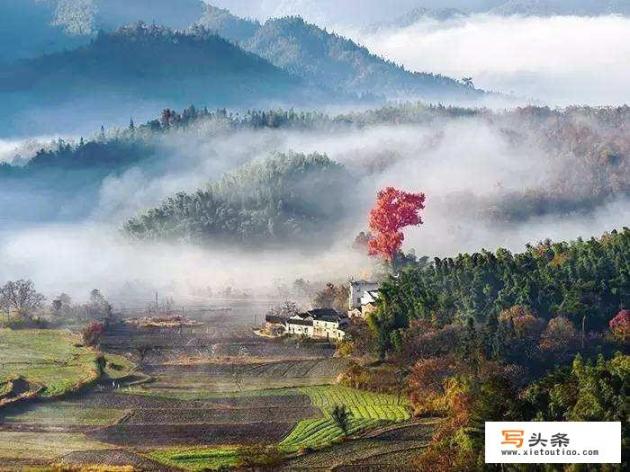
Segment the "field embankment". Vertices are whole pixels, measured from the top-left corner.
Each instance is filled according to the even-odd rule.
[[[97,363],[97,354],[94,350],[80,346],[79,338],[66,331],[58,330],[22,330],[0,329],[0,406],[16,397],[12,393],[26,397],[32,397],[51,398],[66,394],[98,379],[100,373]],[[4,388],[4,401],[1,397]]]

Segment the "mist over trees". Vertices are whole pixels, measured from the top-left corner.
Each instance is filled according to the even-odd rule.
[[[409,104],[333,116],[317,112],[286,110],[253,110],[244,113],[191,106],[179,112],[169,108],[156,118],[143,124],[131,122],[127,128],[101,131],[93,137],[72,142],[59,140],[29,159],[24,157],[14,163],[0,163],[0,194],[13,221],[81,221],[94,215],[102,204],[104,185],[121,181],[130,172],[140,172],[146,186],[154,179],[167,178],[174,170],[198,183],[185,188],[189,199],[204,182],[219,181],[226,170],[235,169],[260,155],[239,146],[224,147],[224,143],[242,136],[259,137],[264,145],[262,157],[278,152],[299,151],[305,139],[315,151],[323,147],[312,140],[352,139],[356,136],[395,136],[394,125],[410,127],[404,138],[418,148],[411,153],[406,144],[394,142],[374,149],[359,148],[359,141],[348,151],[332,150],[331,159],[342,162],[353,183],[340,185],[333,194],[359,202],[361,211],[348,213],[338,212],[332,220],[338,222],[347,217],[347,222],[367,228],[363,218],[374,197],[373,181],[387,175],[388,184],[404,179],[395,169],[402,165],[432,167],[427,172],[440,172],[439,162],[426,158],[449,144],[452,138],[469,129],[491,130],[499,143],[481,152],[497,154],[495,161],[508,154],[506,164],[528,167],[527,177],[538,182],[533,186],[515,182],[505,187],[494,178],[494,187],[476,191],[441,193],[433,205],[463,221],[473,215],[480,220],[501,223],[518,223],[546,215],[588,215],[615,199],[627,197],[630,191],[628,176],[630,172],[630,107],[606,108],[574,107],[563,110],[533,107],[498,113],[485,110]],[[176,185],[171,193],[158,193],[143,204],[127,201],[115,202],[121,209],[117,222],[137,213],[137,209],[157,207],[161,201],[179,191]],[[472,165],[471,170],[493,178],[494,168],[475,169],[476,164],[466,164],[466,154],[452,156],[449,173],[460,173],[465,165]],[[194,143],[205,151],[192,153],[173,152],[171,143]],[[275,208],[274,224],[289,228],[291,215]],[[206,227],[200,212],[185,217],[191,227]],[[164,225],[180,237],[191,232],[171,222]],[[259,240],[272,233],[259,222],[250,227],[262,232]],[[238,227],[239,213],[224,217]],[[234,239],[238,243],[250,240],[252,230],[243,231],[250,236]],[[329,235],[339,227],[334,226],[320,228]],[[308,192],[301,197],[319,199],[320,195]],[[278,219],[282,214],[288,218],[282,225]],[[147,236],[158,229],[151,224]],[[196,215],[202,219],[193,224]],[[251,215],[242,219],[249,222]]]
[[[135,238],[149,240],[191,240],[200,242],[210,240],[259,248],[261,244],[292,245],[308,242],[316,243],[320,246],[330,242],[352,199],[352,179],[342,166],[321,155],[290,154],[279,155],[262,162],[254,162],[226,175],[220,180],[193,194],[180,193],[164,202],[161,206],[127,222],[125,226],[126,231]]]

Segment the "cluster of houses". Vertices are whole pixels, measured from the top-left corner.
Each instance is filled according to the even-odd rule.
[[[325,339],[337,341],[343,340],[346,335],[346,330],[350,323],[350,317],[365,317],[375,309],[378,297],[379,283],[361,280],[350,283],[349,309],[347,313],[342,313],[330,308],[319,308],[296,314],[288,318],[274,315],[266,315],[264,331],[267,335],[274,336],[292,335],[318,339]]]

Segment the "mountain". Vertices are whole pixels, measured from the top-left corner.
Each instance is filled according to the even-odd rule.
[[[415,73],[375,55],[351,40],[306,22],[301,17],[287,17],[269,20],[262,24],[236,17],[225,10],[210,6],[202,19],[202,25],[237,43],[244,49],[265,58],[273,64],[315,84],[334,84],[340,90],[347,93],[395,98],[414,98],[436,100],[447,100],[451,98],[472,98],[480,96],[482,92],[463,85],[457,81],[443,76],[426,73]]]
[[[172,28],[185,28],[198,21],[204,11],[204,3],[200,0],[100,0],[0,0],[0,16],[2,23],[0,30],[0,64],[71,49],[88,44],[98,31],[113,31],[122,26],[141,21],[150,24],[154,23]]]
[[[414,24],[422,20],[431,20],[444,21],[459,17],[467,16],[467,12],[454,8],[433,8],[417,7],[404,14],[399,16],[392,20],[377,23],[364,29],[367,33],[372,33],[382,29],[399,28],[405,28]]]
[[[489,10],[488,13],[505,16],[543,16],[565,15],[588,16],[610,14],[630,14],[630,1],[626,0],[578,0],[574,1],[560,0],[509,0],[503,4]]]
[[[212,31],[215,31],[223,37],[237,43],[248,40],[254,36],[261,27],[261,24],[257,21],[238,17],[232,14],[229,10],[216,7],[211,5],[207,5],[204,13],[199,21],[200,24]]]
[[[39,54],[57,51],[77,46],[84,43],[83,39],[70,36],[65,33],[62,27],[53,25],[55,6],[50,2],[37,2],[33,0],[0,0],[0,16],[2,23],[0,30],[0,63],[10,62],[16,59],[35,56]]]
[[[36,126],[33,120],[46,120],[47,132],[53,132],[59,118],[83,121],[87,117],[98,117],[102,120],[114,116],[127,120],[147,107],[152,115],[166,107],[181,107],[193,103],[212,106],[246,107],[261,103],[316,103],[320,100],[334,100],[335,96],[319,88],[307,84],[301,79],[217,36],[200,29],[187,33],[175,32],[167,28],[138,24],[110,33],[102,33],[87,46],[13,64],[0,70],[0,99],[3,103],[5,111],[0,121],[5,127],[17,126],[13,119],[18,116]]]

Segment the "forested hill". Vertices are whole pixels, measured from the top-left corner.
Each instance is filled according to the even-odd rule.
[[[351,204],[353,180],[342,166],[321,155],[290,154],[277,156],[262,162],[253,162],[225,175],[220,181],[212,183],[193,194],[180,193],[164,202],[160,207],[152,209],[128,222],[124,227],[130,236],[144,240],[191,240],[197,242],[223,243],[260,249],[261,245],[282,247],[298,245],[308,242],[322,248],[333,241],[339,224],[346,215],[346,210]]]
[[[235,17],[225,10],[210,6],[201,21],[202,25],[239,44],[245,49],[266,59],[275,65],[315,83],[333,85],[348,93],[366,94],[391,98],[410,97],[447,100],[457,98],[475,98],[484,94],[480,91],[466,86],[450,78],[429,73],[414,73],[371,53],[351,40],[308,23],[298,17],[288,17],[269,20],[263,24]]]
[[[156,113],[166,105],[181,106],[191,103],[200,103],[216,106],[250,106],[261,103],[317,103],[322,100],[333,100],[334,96],[320,88],[307,84],[301,79],[209,32],[199,29],[187,33],[175,32],[167,28],[139,23],[122,29],[114,33],[102,33],[87,46],[66,52],[53,54],[7,66],[0,72],[0,98],[6,107],[3,119],[9,125],[13,114],[27,116],[30,111],[47,111],[54,115],[54,110],[65,107],[68,116],[73,116],[72,111],[105,120],[111,114],[131,116],[142,110],[142,104],[155,104],[152,108]],[[57,120],[51,120],[48,125],[54,125]],[[32,113],[31,120],[38,116]]]
[[[600,239],[580,240],[571,243],[546,241],[534,246],[528,246],[525,252],[516,255],[502,248],[493,253],[486,251],[470,254],[461,254],[453,258],[435,259],[434,263],[426,267],[413,267],[403,271],[397,279],[393,278],[383,287],[381,309],[374,324],[379,329],[383,350],[394,346],[396,337],[406,330],[414,320],[430,322],[438,326],[453,324],[464,325],[469,322],[495,330],[492,335],[501,336],[496,330],[503,312],[516,306],[525,307],[536,317],[546,322],[554,317],[563,316],[575,326],[585,326],[585,330],[599,332],[607,327],[608,323],[619,310],[630,306],[630,228],[603,235]]]

